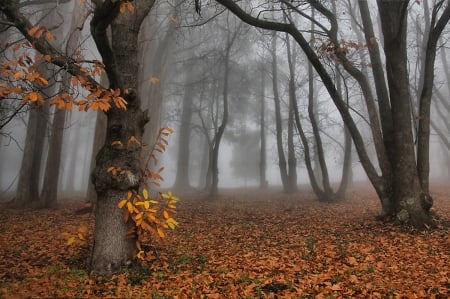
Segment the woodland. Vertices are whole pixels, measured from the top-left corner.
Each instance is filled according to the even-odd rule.
[[[2,0],[0,10],[0,298],[71,297],[166,298],[447,298],[450,294],[449,258],[450,190],[450,93],[449,40],[450,0],[279,0],[275,1],[193,0]]]

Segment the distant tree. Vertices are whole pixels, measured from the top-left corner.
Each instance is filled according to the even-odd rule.
[[[318,56],[318,51],[310,46],[302,31],[291,18],[286,22],[275,19],[264,13],[260,14],[262,7],[250,12],[243,9],[238,3],[228,0],[217,0],[244,21],[256,27],[289,33],[303,50],[316,70],[340,114],[352,137],[361,162],[380,199],[383,217],[419,227],[432,224],[433,220],[430,210],[432,203],[428,188],[430,111],[431,93],[434,76],[434,65],[437,41],[450,18],[450,6],[448,1],[438,1],[433,8],[424,71],[424,82],[420,98],[420,114],[417,149],[412,133],[411,104],[408,73],[406,39],[409,1],[377,1],[383,37],[389,98],[383,98],[381,94],[377,94],[379,102],[375,102],[368,79],[351,60],[345,46],[338,36],[339,28],[337,17],[329,7],[329,3],[313,0],[302,2],[281,0],[275,2],[281,14],[287,10],[316,23],[327,38],[322,47],[322,53],[332,55],[354,79],[360,87],[365,99],[372,136],[377,154],[378,165],[381,170],[380,175],[376,167],[369,158],[363,139],[354,119],[325,66]],[[375,36],[366,31],[366,41],[369,52],[379,48]],[[303,12],[305,4],[313,6],[321,15],[313,19]],[[380,86],[387,83],[381,82],[381,78],[374,76],[374,80]],[[364,5],[367,1],[359,1],[360,7],[366,12]],[[271,11],[273,6],[268,6],[264,8]],[[372,65],[378,61],[372,60]]]
[[[232,170],[233,177],[244,180],[245,186],[249,180],[256,180],[258,176],[259,172],[258,168],[260,163],[260,147],[257,145],[260,141],[260,132],[247,130],[241,132],[235,139],[233,143],[234,145],[232,152],[232,159],[230,163]]]

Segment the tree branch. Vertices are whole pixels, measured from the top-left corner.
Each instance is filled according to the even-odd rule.
[[[96,88],[102,86],[82,68],[70,57],[64,55],[47,41],[44,35],[38,38],[29,34],[30,29],[34,26],[30,22],[20,11],[16,1],[10,0],[3,0],[0,4],[0,10],[6,17],[8,21],[10,21],[33,46],[36,50],[45,55],[50,55],[52,63],[64,69],[69,73],[75,76],[79,76],[85,78],[87,82],[87,87]]]
[[[110,85],[110,88],[116,88],[121,86],[119,73],[117,69],[117,64],[107,34],[107,29],[113,20],[117,17],[120,12],[120,7],[121,1],[107,0],[101,4],[101,1],[95,1],[96,6],[93,17],[90,24],[90,30],[103,61]]]

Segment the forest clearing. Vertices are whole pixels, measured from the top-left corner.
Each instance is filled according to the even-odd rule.
[[[57,209],[27,210],[21,211],[0,208],[0,298],[65,298],[69,297],[88,298],[447,298],[450,294],[450,238],[449,234],[450,210],[450,189],[443,184],[432,187],[438,219],[438,228],[420,231],[384,223],[376,219],[379,210],[379,201],[372,189],[358,187],[348,192],[347,200],[329,204],[319,203],[306,187],[290,197],[279,190],[260,191],[256,189],[224,190],[214,201],[199,191],[181,196],[176,217],[180,224],[177,229],[168,233],[165,241],[153,244],[155,257],[139,267],[132,267],[107,279],[88,275],[88,264],[94,221],[94,214],[75,215],[74,211],[83,201],[66,200],[66,205]],[[67,239],[81,231],[88,242],[75,241],[70,247]]]

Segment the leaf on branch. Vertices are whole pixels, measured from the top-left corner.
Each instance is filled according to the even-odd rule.
[[[14,80],[15,79],[17,79],[25,75],[25,74],[24,70],[21,70],[17,72],[13,75]]]
[[[146,201],[148,198],[148,190],[144,188],[142,192],[143,192],[143,196]]]
[[[114,101],[117,108],[125,110],[127,109],[126,105],[128,104],[126,100],[124,98],[120,97],[116,97],[115,99],[114,97]]]
[[[23,97],[23,102],[27,102],[30,101],[37,104],[43,104],[44,102],[44,100],[42,96],[39,92],[31,92],[27,94],[26,94],[24,98]]]
[[[121,209],[123,208],[128,201],[126,200],[128,199],[122,199],[118,204],[118,208]]]
[[[158,235],[162,238],[165,238],[165,234],[162,228],[158,227],[157,230]]]
[[[127,208],[130,214],[133,214],[134,208],[133,204],[131,202],[127,202]]]

